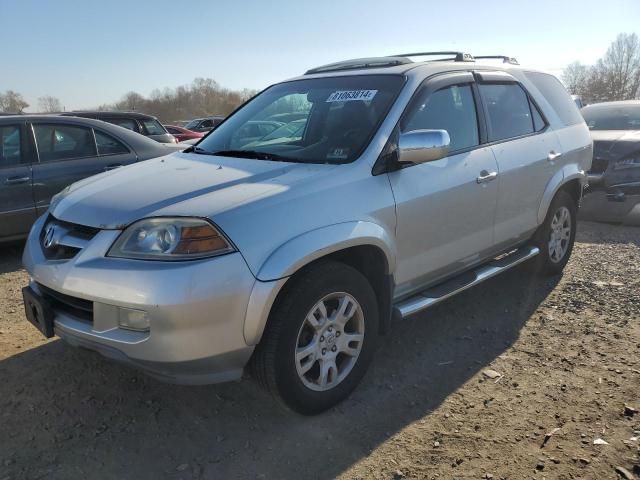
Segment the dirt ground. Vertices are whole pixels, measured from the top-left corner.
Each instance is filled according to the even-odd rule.
[[[0,249],[0,479],[323,479],[528,479],[599,479],[640,478],[640,414],[633,411],[640,408],[640,228],[580,223],[577,245],[563,277],[539,280],[520,267],[470,290],[417,317],[397,323],[383,341],[368,375],[353,395],[340,406],[320,416],[308,418],[285,411],[251,381],[203,387],[182,387],[163,384],[87,351],[72,349],[56,339],[45,341],[23,317],[20,289],[28,280],[20,265],[20,245]]]

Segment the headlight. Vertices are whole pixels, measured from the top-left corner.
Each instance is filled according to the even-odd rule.
[[[228,253],[234,250],[229,241],[212,224],[205,220],[196,218],[169,218],[162,217],[141,220],[129,226],[118,238],[106,256],[134,259],[162,260],[169,261],[198,259]]]
[[[640,167],[640,154],[639,156],[628,158],[623,159],[615,162],[613,168],[614,170],[618,170],[630,168],[635,168]]]

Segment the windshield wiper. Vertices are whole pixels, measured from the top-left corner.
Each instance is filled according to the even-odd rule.
[[[264,152],[252,150],[223,150],[215,152],[205,152],[214,155],[254,159],[263,160],[273,161],[290,162],[296,162],[297,160],[275,154]],[[199,153],[205,153],[204,152],[196,152]]]

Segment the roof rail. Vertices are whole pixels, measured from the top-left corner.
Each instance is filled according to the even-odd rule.
[[[485,55],[483,56],[477,56],[474,58],[479,59],[502,59],[504,64],[505,63],[506,63],[514,65],[519,65],[519,63],[516,58],[507,56],[497,55]]]
[[[346,70],[387,67],[413,63],[410,59],[406,58],[392,56],[390,57],[375,57],[355,59],[328,64],[311,69],[305,72],[306,75]]]
[[[392,56],[395,57],[407,57],[428,56],[432,56],[453,55],[456,62],[473,62],[474,58],[471,54],[455,51],[440,51],[436,52],[423,52],[409,53]]]

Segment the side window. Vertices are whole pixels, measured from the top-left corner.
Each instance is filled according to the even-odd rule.
[[[476,110],[471,85],[455,85],[437,91],[428,96],[419,97],[418,102],[407,118],[402,129],[405,132],[422,129],[445,129],[449,134],[451,141],[449,151],[453,152],[479,145],[479,140]]]
[[[105,118],[103,120],[109,123],[123,127],[135,132],[139,133],[139,129],[137,123],[133,119],[119,118]]]
[[[0,129],[0,168],[14,166],[21,163],[21,134],[19,126],[2,126]]]
[[[95,137],[99,156],[100,155],[113,155],[118,154],[129,153],[128,148],[124,146],[121,142],[117,140],[113,137],[105,133],[95,130]]]
[[[208,119],[204,120],[197,126],[200,128],[213,128],[214,124],[212,120]]]
[[[545,128],[547,124],[545,122],[540,112],[535,104],[530,101],[530,106],[533,118],[534,128],[535,132],[539,132]]]
[[[560,119],[566,126],[583,123],[584,120],[574,101],[559,80],[552,75],[536,72],[525,72],[526,77],[532,82],[549,103]]]
[[[91,129],[76,126],[66,125],[57,125],[35,124],[33,125],[40,162],[44,162],[93,156],[97,155],[95,142]]]
[[[534,133],[533,122],[527,94],[518,84],[509,83],[507,84],[480,84],[479,89],[486,107],[488,116],[487,120],[489,133],[489,141],[492,142]]]

